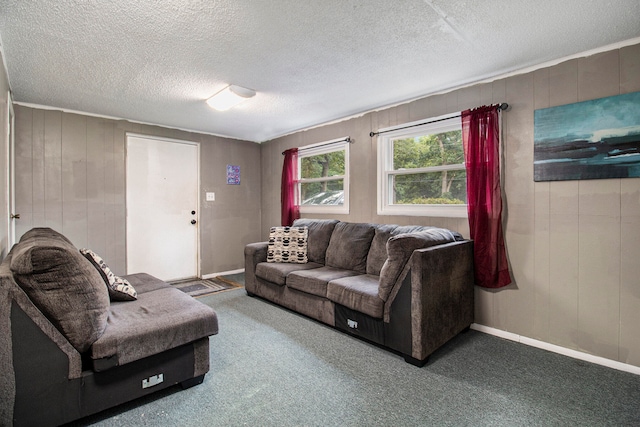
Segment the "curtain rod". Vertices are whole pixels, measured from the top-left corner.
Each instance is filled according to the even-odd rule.
[[[372,137],[384,133],[399,130],[415,127],[447,120],[454,118],[461,117],[461,114],[460,114],[440,119],[428,121],[408,126],[395,128],[387,130],[376,132],[370,132],[369,136]],[[505,111],[509,108],[509,104],[504,102],[498,105],[498,111]]]
[[[342,142],[354,143],[353,142],[350,137],[346,137],[346,138],[338,140],[333,140],[329,142],[318,144],[311,147],[308,149],[330,145]],[[300,149],[298,151],[302,151],[306,149],[304,148]],[[285,155],[285,153],[283,150],[282,155]]]

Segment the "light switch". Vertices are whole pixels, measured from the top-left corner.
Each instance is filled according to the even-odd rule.
[[[215,201],[215,193],[213,192],[206,192],[206,201]]]

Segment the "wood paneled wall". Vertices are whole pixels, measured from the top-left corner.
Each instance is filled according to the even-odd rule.
[[[199,219],[201,272],[204,275],[243,268],[243,249],[246,244],[258,240],[260,235],[260,146],[254,143],[122,121],[22,106],[16,106],[16,150],[15,154],[16,176],[16,210],[22,217],[17,221],[16,238],[32,227],[47,226],[62,232],[78,247],[88,247],[99,253],[118,275],[126,272],[125,144],[127,132],[192,141],[200,144],[200,215]],[[240,165],[241,169],[241,185],[226,185],[226,164]],[[208,191],[216,192],[216,202],[206,202],[203,194]]]
[[[269,226],[279,222],[279,179],[283,150],[350,135],[355,141],[351,149],[351,213],[338,218],[347,221],[445,226],[469,235],[466,220],[442,218],[378,216],[376,212],[376,179],[377,141],[368,134],[372,130],[493,103],[507,102],[512,106],[503,116],[503,138],[506,241],[514,284],[497,292],[476,287],[476,323],[567,348],[638,366],[640,362],[640,264],[640,178],[534,183],[533,178],[533,110],[640,90],[640,45],[633,45],[522,74],[429,97],[341,122],[297,133],[263,144],[262,153],[263,223],[262,236],[266,237]]]

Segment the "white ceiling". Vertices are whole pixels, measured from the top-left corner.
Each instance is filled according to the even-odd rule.
[[[260,142],[305,128],[627,40],[640,37],[640,0],[173,0],[38,0],[0,0],[0,35],[15,102],[42,105]],[[230,83],[257,90],[256,97],[227,112],[215,112],[203,101]]]

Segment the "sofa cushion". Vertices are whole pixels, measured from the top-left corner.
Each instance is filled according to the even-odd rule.
[[[83,248],[79,250],[83,256],[88,259],[101,275],[107,287],[110,299],[113,301],[126,301],[135,300],[137,297],[137,293],[135,289],[127,280],[115,275],[101,257],[92,250]]]
[[[384,302],[378,295],[378,291],[379,277],[372,275],[360,275],[356,276],[346,277],[330,281],[327,286],[327,298],[336,303],[359,312],[361,312],[375,318],[382,318],[384,307]]]
[[[374,225],[365,223],[355,223],[339,222],[335,227],[331,237],[327,251],[326,260],[326,265],[347,270],[352,270],[361,273],[366,273],[367,257],[375,231]]]
[[[131,285],[135,287],[138,295],[153,291],[157,289],[166,287],[167,283],[147,273],[136,273],[132,274],[123,276],[123,279],[126,279]]]
[[[309,270],[295,271],[288,274],[286,278],[286,285],[290,288],[326,298],[327,290],[327,285],[329,281],[344,277],[354,276],[360,274],[354,271],[339,269],[333,267],[326,266]]]
[[[382,224],[376,226],[375,234],[367,257],[367,263],[366,274],[379,275],[382,267],[387,258],[387,250],[386,245],[389,238],[394,235],[409,233],[420,231],[434,227],[426,226],[400,226],[393,224]]]
[[[308,231],[308,242],[307,247],[308,261],[317,263],[325,264],[326,251],[335,225],[340,221],[336,220],[302,219],[296,219],[292,225],[296,227],[307,227]]]
[[[257,277],[281,286],[284,286],[287,275],[293,271],[312,269],[322,267],[321,264],[309,262],[305,264],[283,263],[273,263],[263,262],[257,264],[255,274]]]
[[[271,227],[268,244],[267,255],[267,262],[304,263],[308,263],[307,252],[307,243],[308,231],[307,227]]]
[[[413,233],[400,234],[390,237],[387,243],[387,248],[388,258],[381,269],[380,276],[379,296],[382,300],[386,301],[393,287],[411,256],[416,249],[424,248],[455,241],[458,234],[446,229],[432,227],[425,230]]]
[[[366,274],[379,275],[382,266],[387,258],[387,251],[386,246],[387,240],[391,237],[392,233],[398,226],[393,224],[380,224],[375,227],[375,233],[367,257]]]
[[[102,335],[107,324],[108,311],[110,302],[107,289],[101,276],[91,263],[72,245],[68,239],[50,228],[38,228],[25,233],[13,249],[10,267],[17,282],[33,302],[79,352],[84,352]]]
[[[98,370],[121,365],[150,356],[217,333],[218,329],[217,316],[213,309],[175,288],[152,276],[146,275],[139,278],[157,281],[154,290],[140,293],[137,300],[128,302],[120,301],[111,303],[108,325],[104,333],[91,347],[90,355],[94,362],[94,369]]]

